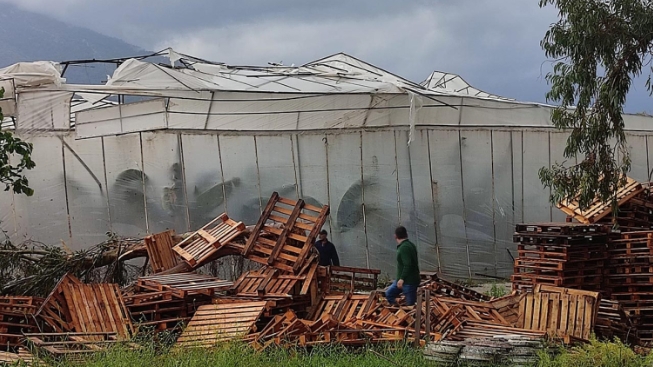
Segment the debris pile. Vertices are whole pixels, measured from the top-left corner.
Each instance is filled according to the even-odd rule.
[[[502,298],[493,298],[441,278],[436,274],[423,273],[415,306],[390,306],[377,286],[380,270],[320,265],[313,243],[329,214],[329,206],[315,207],[302,201],[283,198],[274,193],[252,230],[223,214],[190,235],[181,238],[170,231],[147,236],[139,253],[146,254],[151,271],[121,290],[116,284],[85,284],[67,273],[45,299],[17,296],[0,297],[0,360],[28,359],[28,351],[56,357],[77,358],[118,343],[137,348],[130,340],[137,334],[145,331],[177,333],[176,348],[209,347],[226,340],[242,339],[260,351],[271,346],[313,346],[330,343],[354,346],[409,340],[439,354],[442,350],[431,343],[458,349],[452,355],[464,356],[484,345],[520,359],[531,359],[533,352],[520,354],[519,346],[541,346],[544,339],[573,343],[589,340],[591,332],[646,343],[653,338],[646,333],[653,320],[642,304],[653,303],[653,297],[647,297],[647,286],[653,287],[653,272],[648,268],[653,232],[630,232],[615,234],[606,225],[587,223],[517,225],[515,234],[519,255],[515,262],[512,293]],[[256,268],[243,272],[233,281],[202,274],[200,268],[228,255],[237,255],[256,264]],[[630,200],[643,200],[644,191],[637,191],[622,203],[629,206]],[[488,353],[484,358],[489,361],[496,353]]]

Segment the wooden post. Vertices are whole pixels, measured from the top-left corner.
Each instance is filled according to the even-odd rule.
[[[427,344],[430,340],[431,326],[430,318],[431,318],[430,306],[430,302],[431,298],[430,295],[430,291],[431,290],[427,289],[423,292],[425,292],[425,314],[426,312],[425,318],[426,340]]]
[[[417,301],[415,305],[416,309],[415,324],[414,328],[415,334],[415,347],[420,347],[421,320],[422,300],[422,290],[418,288],[417,297]]]

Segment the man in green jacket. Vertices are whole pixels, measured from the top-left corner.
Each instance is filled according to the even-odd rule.
[[[397,243],[397,275],[396,279],[386,291],[386,298],[391,305],[396,304],[396,297],[401,293],[404,293],[406,304],[410,306],[414,305],[416,301],[417,291],[420,281],[420,272],[418,262],[418,256],[416,246],[408,240],[408,235],[405,227],[401,226],[396,228],[394,237]]]

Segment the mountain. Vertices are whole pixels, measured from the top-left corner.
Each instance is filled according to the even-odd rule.
[[[0,68],[21,61],[37,61],[41,60],[56,61],[87,59],[103,59],[142,55],[150,52],[118,39],[104,35],[88,29],[73,26],[46,16],[20,9],[12,5],[3,3],[3,10],[0,16]],[[106,75],[111,75],[115,67],[108,64],[90,64],[69,67],[65,75],[69,83],[97,83],[106,81]]]

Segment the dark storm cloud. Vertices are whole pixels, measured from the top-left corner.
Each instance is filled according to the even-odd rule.
[[[468,0],[396,1],[390,0],[274,1],[190,0],[185,2],[153,0],[122,0],[100,1],[72,0],[0,0],[14,3],[23,8],[44,13],[69,23],[89,28],[121,39],[146,49],[157,50],[170,46],[182,52],[213,60],[236,64],[264,64],[272,61],[287,64],[301,64],[337,52],[346,52],[414,81],[421,82],[434,70],[458,73],[471,84],[488,92],[522,100],[544,102],[547,87],[544,76],[551,68],[538,44],[549,25],[556,20],[556,9],[549,7],[541,10],[535,0]],[[628,110],[636,112],[650,110],[643,84],[629,101]]]

